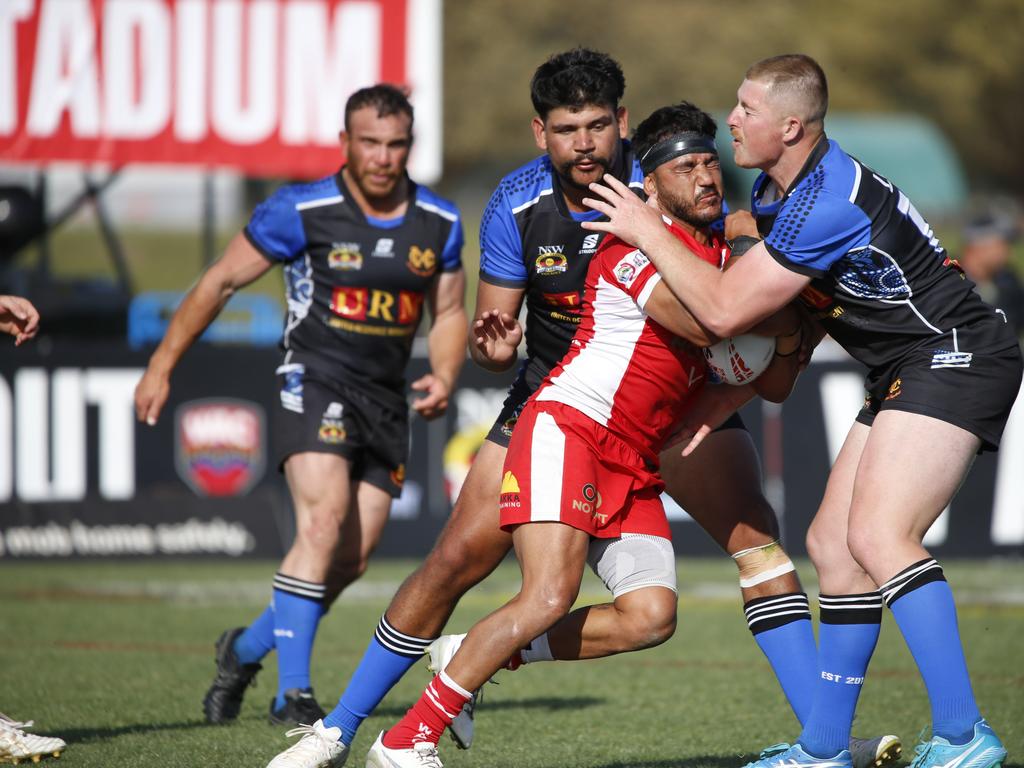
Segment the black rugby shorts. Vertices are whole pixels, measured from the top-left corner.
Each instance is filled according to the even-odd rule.
[[[881,410],[897,410],[929,416],[965,429],[982,440],[981,452],[997,450],[1008,417],[1021,385],[1022,375],[1021,349],[1016,345],[1001,351],[971,354],[970,358],[946,358],[923,354],[914,355],[899,367],[889,383],[887,392],[883,397],[868,396],[856,420],[869,427]]]
[[[341,456],[351,462],[351,480],[367,482],[387,492],[394,498],[400,497],[405,476],[409,447],[408,410],[399,411],[355,387],[326,380],[309,371],[293,371],[278,376],[281,396],[275,415],[275,446],[279,469],[291,454],[307,452],[329,453]]]

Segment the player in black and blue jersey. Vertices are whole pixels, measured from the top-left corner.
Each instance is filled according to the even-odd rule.
[[[738,334],[798,296],[818,323],[817,337],[827,332],[868,369],[866,400],[831,471],[824,498],[807,536],[808,548],[820,578],[821,626],[817,689],[813,708],[795,745],[752,764],[758,768],[849,766],[850,725],[879,629],[883,604],[889,606],[924,679],[932,710],[932,738],[917,747],[912,768],[951,766],[994,768],[1006,758],[1005,748],[978,710],[965,663],[952,595],[940,566],[922,546],[923,536],[957,491],[979,450],[995,450],[1022,381],[1021,350],[1003,312],[983,302],[906,195],[888,180],[850,156],[823,133],[828,94],[825,75],[817,63],[805,55],[784,55],[758,62],[748,69],[729,120],[737,164],[764,170],[753,188],[753,207],[763,239],[733,268],[721,274],[690,258],[660,233],[661,221],[612,176],[591,203],[611,221],[587,226],[613,232],[644,250],[691,312],[719,335]],[[696,431],[695,443],[726,409],[709,408],[705,424]]]
[[[443,415],[463,361],[467,336],[461,251],[464,236],[456,206],[410,180],[405,170],[412,142],[413,108],[396,87],[380,85],[358,91],[347,101],[341,144],[348,163],[336,174],[316,182],[282,187],[255,210],[248,224],[185,297],[135,392],[138,419],[154,425],[166,400],[172,368],[235,292],[279,263],[284,265],[288,307],[279,377],[280,405],[275,417],[277,453],[295,505],[297,536],[274,578],[272,603],[250,626],[226,631],[217,643],[217,677],[203,701],[208,722],[226,722],[237,718],[244,691],[268,652],[278,650],[279,688],[269,710],[274,723],[311,723],[323,716],[309,683],[309,660],[319,618],[343,589],[361,575],[386,523],[392,499],[401,494],[409,438],[405,370],[425,302],[433,319],[428,339],[431,372],[411,385],[423,395],[411,407],[426,419]]]
[[[516,319],[523,301],[527,306],[526,357],[501,412],[475,458],[450,519],[430,555],[396,593],[336,708],[324,721],[347,751],[359,726],[407,670],[431,647],[432,665],[440,669],[458,645],[447,636],[434,643],[462,595],[492,572],[511,548],[511,535],[498,528],[498,505],[506,447],[519,411],[549,371],[565,354],[578,325],[584,278],[600,237],[582,230],[581,223],[598,217],[582,203],[590,184],[607,172],[639,191],[644,175],[627,142],[627,111],[620,105],[625,83],[620,66],[605,54],[579,49],[553,56],[535,72],[530,92],[537,115],[532,123],[536,144],[546,154],[504,177],[493,195],[481,223],[481,270],[472,356],[482,367],[502,371],[514,366],[523,332]],[[715,434],[699,455],[683,463],[677,455],[664,455],[663,473],[670,492],[738,562],[749,625],[771,661],[799,717],[810,709],[815,649],[807,601],[788,557],[778,544],[775,516],[762,494],[758,458],[750,436],[737,420]],[[602,542],[591,551],[591,564],[611,590],[616,602],[575,612],[521,653],[524,661],[596,657],[660,644],[674,632],[676,604],[674,554],[650,539],[639,537]],[[323,744],[311,735],[284,753],[270,766],[315,765]],[[451,728],[458,745],[469,747],[473,721],[463,713]],[[340,750],[331,759],[345,760]]]

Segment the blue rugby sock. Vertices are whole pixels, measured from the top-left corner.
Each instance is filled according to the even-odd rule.
[[[818,758],[830,758],[849,748],[851,726],[867,667],[879,636],[882,607],[882,598],[878,592],[853,595],[819,595],[820,617],[818,661],[819,676],[816,682],[814,704],[798,741],[805,751]]]
[[[962,647],[953,595],[941,568],[934,559],[929,558],[913,564],[896,575],[881,587],[882,594],[895,619],[914,658],[927,688],[932,714],[932,733],[955,744],[967,743],[973,736],[973,726],[981,717],[974,696]]]
[[[304,581],[278,572],[274,578],[274,592],[275,642],[278,653],[278,688],[275,709],[284,705],[284,691],[294,688],[303,689],[310,688],[310,660],[317,627],[323,612],[322,602],[326,585]]]
[[[801,592],[752,599],[744,604],[744,612],[755,640],[768,659],[794,713],[801,724],[805,722],[811,711],[816,683],[818,678],[817,653],[807,595]]]
[[[336,708],[323,719],[325,727],[339,727],[342,731],[342,743],[351,744],[361,723],[370,715],[384,697],[405,673],[421,658],[433,640],[413,637],[399,632],[393,628],[383,615],[359,665],[353,674]]]
[[[235,641],[234,650],[239,661],[243,664],[249,664],[259,662],[275,647],[274,628],[274,609],[272,601],[266,608]]]

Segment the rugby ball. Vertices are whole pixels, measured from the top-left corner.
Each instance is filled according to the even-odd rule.
[[[709,369],[720,381],[732,385],[741,385],[753,381],[769,367],[775,351],[775,338],[750,334],[746,334],[726,339],[703,349]]]

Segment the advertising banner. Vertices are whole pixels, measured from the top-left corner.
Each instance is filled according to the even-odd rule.
[[[27,558],[189,556],[279,557],[295,535],[289,496],[278,467],[273,424],[280,399],[275,372],[281,353],[273,349],[199,344],[187,353],[173,375],[171,396],[156,427],[136,422],[132,394],[149,355],[121,343],[56,341],[44,338],[18,349],[6,345],[0,352],[0,561]],[[781,407],[754,402],[742,413],[763,459],[766,493],[780,515],[787,548],[796,555],[805,552],[803,537],[823,493],[829,468],[863,399],[862,373],[852,362],[813,363],[802,375],[793,396]],[[499,411],[510,376],[491,374],[467,363],[447,417],[429,423],[413,416],[410,454],[403,495],[394,504],[379,554],[420,557],[428,551],[443,525],[482,439]],[[1024,395],[1011,416],[1000,452],[980,455],[959,494],[929,532],[925,543],[938,556],[1023,555],[1024,543]],[[716,553],[716,546],[683,511],[666,499],[676,550],[680,555]],[[428,363],[419,357],[411,363],[410,377],[422,375]]]
[[[327,175],[340,167],[338,136],[348,95],[362,87],[385,81],[407,87],[416,112],[416,141],[410,167],[413,177],[430,184],[441,175],[441,0],[4,0],[0,5],[0,162],[74,161],[119,166],[131,163],[183,164],[233,168],[251,176],[316,177]]]

